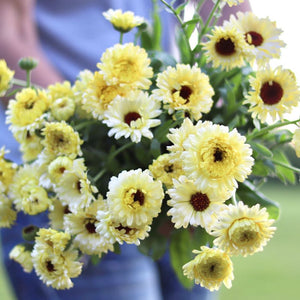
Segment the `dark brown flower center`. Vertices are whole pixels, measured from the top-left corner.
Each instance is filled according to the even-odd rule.
[[[190,201],[190,202],[193,207],[195,211],[203,211],[209,207],[210,201],[206,194],[204,194],[200,192],[197,192],[191,196]]]
[[[46,267],[49,272],[54,272],[55,270],[54,266],[51,261],[46,261]]]
[[[124,226],[120,224],[118,227],[114,227],[118,230],[121,231],[121,230],[125,230],[125,234],[129,234],[129,233],[132,229],[132,228],[125,226]]]
[[[137,190],[135,194],[134,192],[133,198],[134,202],[138,201],[141,206],[144,204],[145,197],[143,192],[139,190]]]
[[[186,100],[185,104],[187,104],[189,102],[189,98],[192,93],[192,89],[188,86],[184,86],[186,85],[182,86],[179,93],[180,97],[181,97]]]
[[[214,162],[218,162],[223,160],[224,158],[224,153],[221,149],[217,148],[216,147],[214,154],[213,153],[214,157]]]
[[[141,115],[139,113],[135,112],[130,112],[126,114],[124,118],[124,122],[129,125],[130,125],[131,121],[135,121],[140,118],[141,118]]]
[[[248,44],[253,45],[256,47],[260,46],[263,42],[264,40],[261,34],[258,33],[254,31],[250,31],[245,34],[246,40]]]
[[[233,41],[229,38],[221,38],[215,45],[215,49],[217,53],[223,56],[229,56],[235,53],[235,45]]]
[[[66,214],[72,213],[71,212],[69,209],[68,205],[67,204],[64,208],[64,209],[63,213]]]
[[[265,82],[262,86],[260,92],[260,96],[263,102],[268,105],[273,105],[279,103],[281,99],[283,96],[283,90],[280,84],[274,81],[268,81],[270,82]]]
[[[174,165],[172,164],[168,164],[170,165],[165,165],[164,167],[164,171],[167,173],[172,173],[174,170]]]
[[[93,220],[88,221],[85,225],[85,227],[89,233],[94,234],[92,233],[96,233],[96,227]]]

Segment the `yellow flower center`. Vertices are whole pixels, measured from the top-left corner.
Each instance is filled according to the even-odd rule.
[[[243,219],[236,220],[231,226],[229,230],[229,236],[231,241],[236,245],[241,247],[244,246],[249,246],[254,244],[257,240],[259,236],[259,228],[257,224],[252,220],[247,218],[241,218]]]

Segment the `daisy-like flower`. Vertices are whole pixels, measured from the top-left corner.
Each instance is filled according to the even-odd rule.
[[[222,199],[228,199],[237,187],[237,181],[243,182],[251,172],[251,170],[254,160],[251,156],[252,150],[249,145],[245,143],[246,138],[238,133],[236,129],[229,131],[229,128],[226,126],[214,124],[208,121],[203,123],[199,121],[197,127],[197,133],[189,135],[183,144],[185,149],[181,156],[185,173],[190,179],[194,180],[200,190],[205,190],[209,189],[213,194]]]
[[[99,233],[101,237],[106,239],[112,244],[117,241],[120,245],[124,243],[131,244],[140,245],[140,240],[142,240],[149,236],[149,232],[151,228],[148,224],[139,228],[131,226],[132,227],[122,225],[119,221],[114,221],[112,217],[108,211],[100,210],[97,214],[97,219],[100,221],[97,223],[96,230]]]
[[[192,280],[195,280],[195,283],[200,285],[210,290],[211,291],[218,290],[223,283],[227,288],[231,288],[232,284],[231,282],[234,278],[233,271],[233,266],[232,262],[230,258],[226,253],[219,249],[209,248],[202,245],[201,251],[195,250],[192,252],[198,255],[194,259],[183,266],[183,272],[185,276]]]
[[[46,116],[45,114],[50,104],[50,100],[45,91],[40,90],[36,90],[32,88],[24,88],[21,92],[16,93],[16,99],[11,99],[8,105],[8,109],[6,112],[7,116],[6,121],[7,124],[10,124],[10,129],[13,133],[17,140],[23,140],[26,135],[28,131],[33,132],[37,129],[41,128],[45,121],[44,120]]]
[[[236,67],[243,67],[245,64],[245,56],[249,56],[250,46],[246,41],[243,34],[234,27],[232,25],[231,27],[227,26],[225,27],[215,26],[212,31],[213,34],[207,35],[208,41],[203,44],[203,49],[206,50],[207,60],[208,62],[212,62],[214,68],[220,67],[223,69],[228,70],[232,69]]]
[[[297,128],[294,132],[293,136],[293,140],[292,141],[295,147],[295,150],[297,157],[300,157],[300,128]]]
[[[190,67],[192,66],[177,63],[176,68],[170,66],[163,72],[158,74],[157,81],[157,89],[152,92],[163,102],[171,115],[176,110],[183,110],[190,114],[195,120],[199,120],[203,113],[208,113],[210,110],[213,103],[212,98],[214,91],[209,82],[209,77],[205,74],[196,66]]]
[[[293,108],[298,107],[300,96],[300,92],[295,78],[289,69],[284,69],[280,66],[273,69],[268,67],[256,72],[256,77],[251,77],[250,82],[252,89],[246,97],[245,104],[250,104],[249,112],[252,112],[252,117],[260,119],[264,123],[270,121],[269,118],[274,122],[279,119],[283,119],[285,114],[291,112]]]
[[[169,189],[167,192],[171,198],[166,202],[171,208],[167,213],[168,216],[172,216],[172,222],[176,225],[174,225],[176,229],[182,227],[186,228],[190,225],[203,227],[208,230],[216,218],[218,213],[223,206],[224,199],[215,198],[209,191],[199,190],[193,181],[184,176],[180,176],[178,180],[174,179],[173,181],[174,187]]]
[[[40,229],[32,253],[32,259],[34,268],[36,273],[39,277],[47,286],[51,286],[56,289],[70,289],[73,285],[71,279],[80,275],[82,267],[82,263],[78,262],[78,252],[73,247],[69,247],[66,251],[66,247],[70,240],[70,235],[65,233],[56,231],[52,229]]]
[[[94,194],[98,191],[96,187],[91,184],[87,176],[87,174],[82,167],[83,163],[83,159],[78,159],[73,162],[73,168],[70,170],[65,170],[62,175],[60,181],[56,184],[54,189],[58,197],[61,201],[63,205],[68,205],[68,206],[72,212],[85,208],[89,206],[91,202],[95,200]]]
[[[4,59],[0,59],[0,96],[4,96],[6,92],[10,87],[11,83],[11,81],[14,75],[14,71],[10,70],[7,65],[5,60]]]
[[[265,208],[260,208],[260,204],[250,207],[239,201],[237,205],[230,204],[227,210],[223,211],[218,220],[212,227],[212,235],[218,237],[214,240],[214,244],[225,251],[230,255],[237,255],[241,254],[243,256],[251,255],[257,252],[262,251],[264,247],[273,235],[276,228],[271,226],[274,222],[274,219],[269,219],[269,215]]]
[[[31,249],[22,244],[18,244],[11,250],[9,254],[9,258],[15,261],[21,265],[23,269],[26,273],[30,273],[32,271],[33,267],[33,265],[31,255]]]
[[[239,30],[245,37],[247,43],[252,46],[253,57],[259,65],[263,64],[268,63],[271,58],[280,58],[281,48],[285,46],[285,44],[279,37],[283,30],[276,28],[276,22],[271,21],[269,18],[259,18],[251,12],[241,13],[243,12],[237,12],[237,18],[233,15],[231,15],[229,24],[227,21],[225,24],[233,26]]]
[[[33,132],[31,132],[27,131],[27,133],[23,140],[18,142],[20,142],[20,150],[22,153],[22,158],[25,163],[35,160],[42,151],[44,148],[42,144],[42,138]]]
[[[127,97],[122,97],[118,96],[112,101],[104,115],[103,123],[112,128],[109,130],[108,135],[111,136],[115,135],[115,138],[118,139],[123,136],[126,138],[130,137],[132,141],[136,143],[140,142],[142,136],[152,139],[153,135],[149,128],[157,126],[162,122],[160,120],[154,118],[159,116],[161,112],[160,107],[160,103],[155,98],[150,96],[146,93],[141,91],[131,92]]]
[[[167,153],[160,155],[157,159],[156,158],[148,168],[154,178],[161,181],[168,188],[172,186],[173,184],[173,179],[177,179],[181,175],[183,175],[182,163],[178,160],[174,161],[176,162],[171,161],[172,156],[168,153]]]
[[[114,221],[119,222],[122,226],[135,227],[139,228],[152,223],[152,219],[158,215],[161,209],[162,200],[164,196],[162,185],[160,181],[155,181],[148,170],[143,171],[140,169],[137,170],[123,171],[116,177],[112,177],[109,183],[109,190],[107,194],[107,201],[110,212]]]
[[[129,32],[131,30],[135,27],[141,25],[144,21],[143,17],[135,16],[133,12],[129,11],[122,12],[122,10],[118,9],[116,10],[110,9],[102,14],[109,21],[110,21],[114,28],[119,31],[123,33]]]
[[[12,207],[12,202],[4,193],[0,193],[0,228],[10,228],[14,223],[17,217],[17,213]]]
[[[65,215],[64,220],[64,226],[67,232],[73,235],[75,235],[75,239],[73,240],[74,246],[79,248],[83,253],[90,255],[98,255],[101,257],[102,254],[108,252],[108,250],[113,251],[114,248],[112,243],[108,240],[103,237],[102,238],[100,233],[96,231],[97,224],[99,222],[96,217],[98,211],[104,208],[103,200],[99,199],[93,202],[90,206],[85,209],[85,211],[81,210],[77,211],[76,214],[69,214]]]
[[[5,150],[5,146],[0,149],[0,182],[1,190],[3,190],[3,192],[7,191],[9,186],[12,182],[17,169],[17,165],[16,164],[6,160],[4,156],[10,151]]]
[[[97,66],[101,71],[104,75],[104,79],[108,85],[115,85],[126,86],[132,89],[136,88],[143,89],[148,89],[151,84],[151,79],[153,75],[153,71],[150,65],[150,60],[145,50],[139,46],[136,46],[132,43],[122,44],[117,44],[112,47],[107,49],[103,54],[101,58],[101,63],[98,63]]]
[[[52,228],[56,230],[63,230],[64,228],[64,216],[71,213],[68,206],[66,205],[62,205],[61,201],[59,199],[55,198],[53,199],[52,200],[52,204],[49,210],[49,211],[48,215],[51,227]]]
[[[61,155],[69,156],[70,158],[74,158],[78,155],[82,154],[80,146],[84,141],[81,141],[78,133],[74,131],[74,129],[64,121],[59,122],[55,122],[46,124],[42,131],[42,135],[44,136],[44,140],[42,142],[45,148],[47,154],[53,157]]]
[[[115,85],[107,84],[102,73],[98,72],[95,72],[92,78],[89,82],[87,86],[86,90],[83,95],[82,103],[82,107],[86,112],[92,114],[93,118],[101,120],[103,119],[104,112],[106,111],[108,106],[115,97],[119,95],[122,96],[126,96],[129,92],[129,88],[118,86],[120,85]]]
[[[69,170],[69,171],[73,169],[73,160],[66,156],[59,156],[50,163],[48,167],[48,172],[49,178],[54,185],[58,183],[61,179],[65,171]],[[77,159],[75,163],[76,164],[76,168],[80,168],[82,172],[86,171],[86,166],[84,165],[84,161],[81,159]]]

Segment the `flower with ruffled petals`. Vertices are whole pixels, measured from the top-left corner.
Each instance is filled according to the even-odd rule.
[[[228,288],[231,288],[232,284],[231,282],[234,278],[233,271],[233,265],[228,254],[219,249],[210,248],[202,246],[200,251],[195,250],[192,252],[198,254],[194,259],[183,266],[183,271],[185,276],[192,280],[195,280],[195,283],[200,285],[212,291],[219,289],[222,283]]]
[[[14,71],[10,70],[7,65],[5,60],[4,59],[0,59],[0,96],[4,96],[6,91],[10,88],[11,82],[12,79],[14,75]]]
[[[264,247],[273,235],[276,228],[271,226],[274,222],[274,219],[269,219],[269,215],[265,208],[260,208],[259,204],[249,207],[241,202],[240,200],[237,205],[230,204],[227,209],[223,211],[218,220],[213,226],[212,230],[212,234],[217,237],[214,241],[214,244],[225,251],[230,255],[237,255],[241,254],[243,256],[251,255],[257,252],[262,251]]]
[[[1,193],[0,194],[0,228],[9,228],[13,225],[16,220],[17,216],[17,212],[13,209],[12,204],[12,200],[8,198],[5,194]]]
[[[23,244],[18,244],[11,250],[9,254],[9,258],[15,261],[21,265],[23,269],[26,273],[30,273],[32,271],[33,267],[33,265],[31,255],[31,250]]]

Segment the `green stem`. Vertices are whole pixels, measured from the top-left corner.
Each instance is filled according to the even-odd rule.
[[[97,120],[90,120],[83,122],[76,125],[74,127],[75,130],[78,131],[84,128],[89,126],[90,125],[95,124],[99,121]]]
[[[115,157],[120,153],[127,149],[128,148],[135,144],[134,142],[129,142],[131,143],[127,143],[122,146],[119,148],[109,156],[109,160],[111,160]]]
[[[237,203],[236,196],[235,192],[232,196],[232,202],[236,207]]]
[[[274,164],[284,167],[300,174],[300,169],[290,165],[288,165],[279,161],[275,160],[271,160]]]
[[[27,86],[27,82],[26,81],[14,78],[12,80],[12,84],[15,85],[22,86],[20,87],[25,87]]]
[[[272,130],[277,128],[289,125],[298,123],[299,121],[300,123],[300,119],[296,119],[298,120],[290,121],[286,121],[278,123],[276,123],[272,125],[266,127],[257,132],[254,132],[248,135],[247,137],[247,141],[254,139],[260,136],[264,135],[268,133]]]
[[[30,70],[27,70],[26,73],[26,87],[28,87],[28,89],[31,85],[31,74]]]
[[[203,28],[202,29],[200,34],[199,35],[198,39],[198,43],[201,43],[201,41],[203,37],[206,33],[210,23],[215,13],[215,12],[219,5],[221,0],[218,0],[214,6]]]
[[[108,171],[106,169],[102,169],[93,179],[95,183]]]
[[[123,44],[123,39],[124,33],[122,32],[120,32],[120,36],[119,43],[122,44]]]

